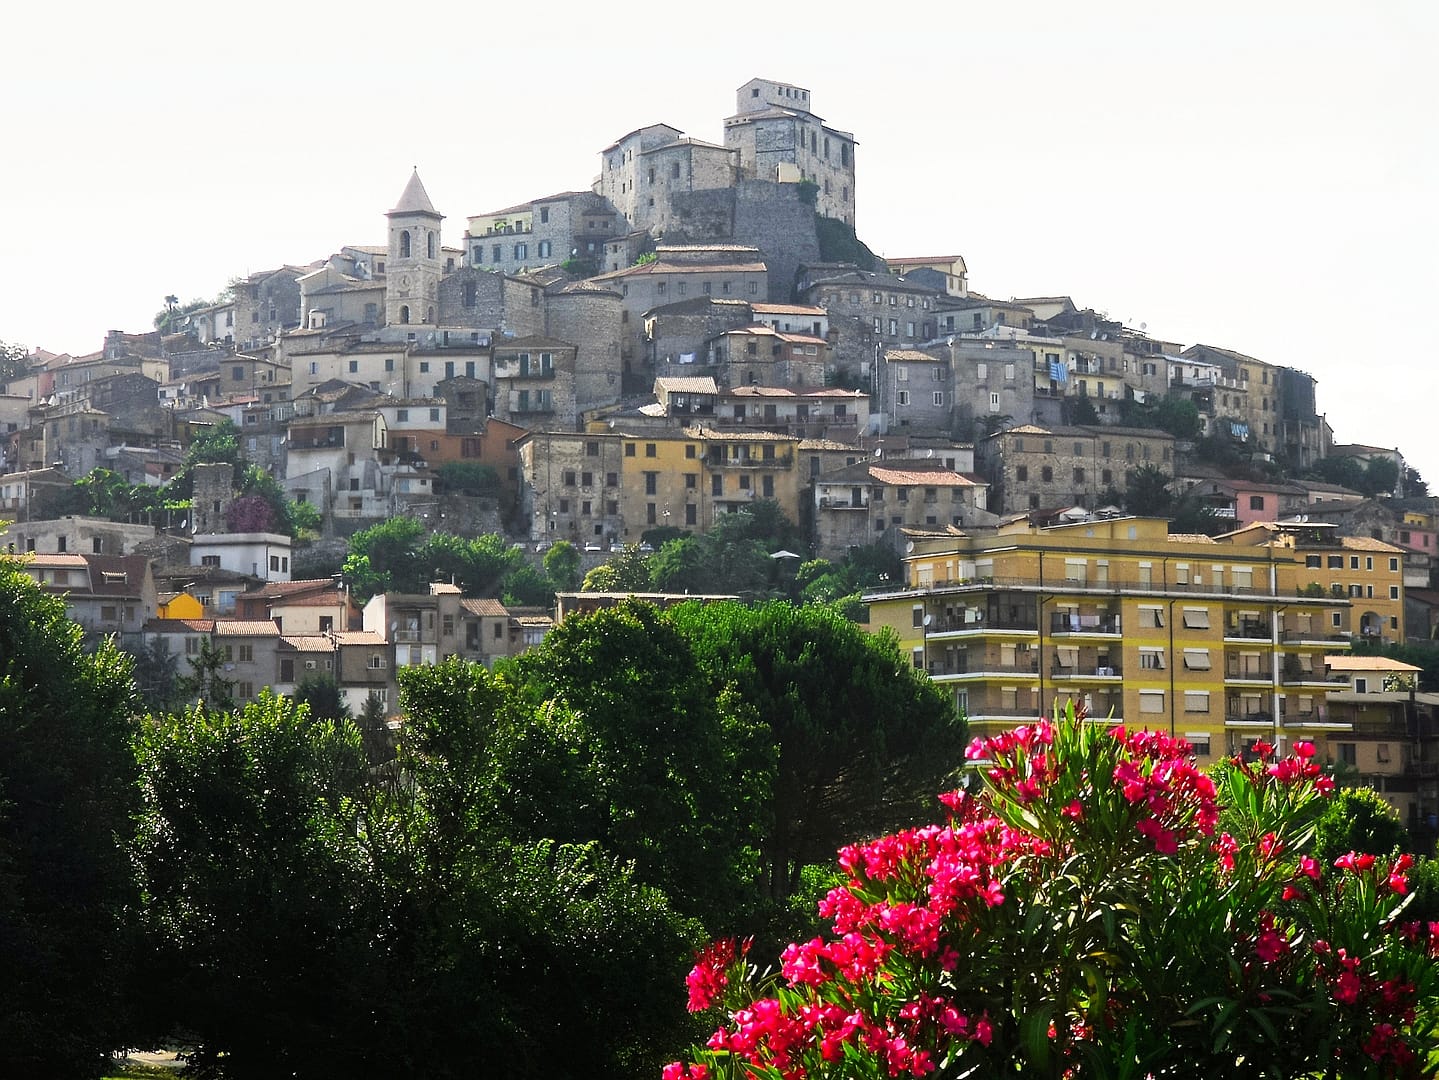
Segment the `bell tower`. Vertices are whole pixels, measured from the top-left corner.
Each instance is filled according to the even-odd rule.
[[[442,271],[441,244],[441,223],[444,217],[435,210],[415,169],[395,207],[387,212],[389,227],[386,275],[386,322],[391,327],[406,325],[433,327],[437,319],[439,283]]]

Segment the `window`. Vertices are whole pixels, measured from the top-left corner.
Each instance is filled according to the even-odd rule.
[[[1052,467],[1046,465],[1041,468],[1041,480],[1044,482],[1051,482],[1053,479],[1053,471]]]
[[[1073,482],[1077,485],[1085,483],[1085,469],[1081,467],[1075,467],[1073,470]]]
[[[933,394],[933,404],[936,406],[943,406],[944,402],[944,393],[941,391],[935,391]]]
[[[562,474],[562,481],[565,486],[574,486],[576,482],[576,474],[574,470],[564,470]]]
[[[1340,762],[1349,766],[1357,766],[1357,759],[1356,744],[1352,743],[1339,743],[1336,747]]]
[[[383,670],[386,666],[385,657],[380,653],[376,652],[371,654],[368,658],[367,667],[371,670]]]
[[[1389,591],[1389,599],[1394,600],[1399,600],[1399,586],[1390,586]]]
[[[1251,495],[1249,498],[1249,508],[1252,510],[1257,510],[1261,511],[1265,509],[1264,497],[1261,495]]]
[[[1164,692],[1160,690],[1141,690],[1139,697],[1139,712],[1146,714],[1161,714],[1165,711],[1164,704]]]
[[[586,471],[581,473],[581,486],[585,487],[589,487],[593,486],[593,472]]]
[[[723,496],[723,474],[714,474],[712,477],[712,496]]]
[[[1209,651],[1205,649],[1184,649],[1183,654],[1183,663],[1186,670],[1197,671],[1211,670],[1211,661]]]
[[[618,487],[618,472],[607,472],[605,476],[605,485],[608,487]]]
[[[627,457],[631,457],[635,456],[635,444],[631,443],[626,443],[624,450],[624,455]]]
[[[645,449],[645,456],[648,458],[653,458],[657,456],[657,447],[655,443],[647,443]]]
[[[1140,628],[1163,628],[1164,624],[1163,612],[1162,608],[1141,606],[1138,611]]]
[[[1360,556],[1350,556],[1350,569],[1357,570],[1360,568]]]
[[[909,406],[909,391],[905,390],[903,391],[899,391],[897,395],[897,405],[902,406]]]
[[[514,244],[514,260],[522,260],[527,258],[527,243],[521,243]]]
[[[243,644],[238,647],[238,658],[239,662],[245,662],[249,663],[254,661],[254,649],[252,644]]]
[[[688,526],[693,526],[697,524],[697,508],[695,504],[691,503],[686,505],[685,510],[685,524]]]
[[[1184,691],[1184,712],[1189,713],[1207,714],[1209,710],[1209,691]]]
[[[1327,568],[1332,570],[1343,569],[1343,555],[1331,555],[1327,557]]]
[[[658,472],[648,471],[644,473],[645,481],[645,495],[653,495],[657,494],[657,484]]]
[[[1376,760],[1380,763],[1388,763],[1390,760],[1390,744],[1386,743],[1378,743],[1376,746]]]
[[[1210,625],[1208,608],[1185,608],[1183,612],[1183,624],[1186,629],[1208,629]]]
[[[1140,668],[1146,670],[1163,670],[1165,666],[1163,651],[1161,648],[1142,648],[1140,650]]]
[[[1028,478],[1028,468],[1024,465],[1016,466],[1016,480],[1020,482],[1025,482]]]
[[[1400,568],[1399,564],[1400,560],[1396,557],[1391,557],[1389,560],[1389,570],[1392,572],[1397,572]]]

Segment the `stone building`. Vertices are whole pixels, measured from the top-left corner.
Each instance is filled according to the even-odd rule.
[[[807,268],[798,284],[798,300],[808,305],[821,307],[828,313],[829,329],[834,332],[833,360],[837,368],[853,376],[868,376],[885,348],[910,348],[937,338],[936,305],[943,294],[934,289],[893,275],[850,268]]]
[[[950,359],[931,351],[895,348],[882,350],[873,378],[874,393],[873,414],[878,432],[907,432],[937,435],[949,434],[954,426],[955,397]]]
[[[990,426],[1032,422],[1036,417],[1037,382],[1035,353],[1031,349],[1007,342],[956,337],[947,348],[950,360],[949,371],[953,396],[953,426],[976,439],[991,430]],[[947,347],[941,346],[929,351],[943,353]]]
[[[895,539],[902,528],[969,527],[994,524],[998,519],[987,511],[987,483],[944,466],[940,461],[879,459],[866,460],[822,475],[813,481],[813,530],[818,558],[842,559],[851,548]]]
[[[655,234],[662,233],[670,215],[670,200],[676,193],[733,187],[738,177],[736,155],[732,150],[683,135],[682,131],[661,123],[634,130],[601,151],[601,170],[593,190],[619,211],[627,229],[648,230]]]
[[[628,230],[619,213],[603,196],[587,191],[564,192],[469,218],[464,240],[468,267],[509,273],[576,260],[579,265],[589,264],[594,272],[602,265],[605,244]]]
[[[575,369],[576,347],[568,342],[537,335],[504,340],[495,353],[495,415],[502,420],[523,426],[550,429],[577,429],[579,416],[575,398]]]
[[[799,180],[812,182],[816,188],[816,209],[823,215],[855,225],[855,140],[853,134],[830,126],[814,113],[808,89],[755,77],[736,90],[736,113],[724,121],[725,145],[734,152],[738,169],[744,176],[773,181]]]
[[[1124,491],[1128,470],[1151,465],[1173,475],[1173,437],[1162,431],[1116,427],[1076,427],[1020,425],[976,441],[976,468],[991,484],[990,508],[1003,515],[1044,507],[1098,507],[1110,490]]]
[[[761,385],[775,387],[824,387],[830,367],[830,346],[826,339],[809,334],[780,332],[763,323],[728,330],[705,344],[705,354],[713,359],[717,380],[722,384],[730,387]]]

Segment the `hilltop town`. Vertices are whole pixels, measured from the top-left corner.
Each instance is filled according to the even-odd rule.
[[[1282,547],[1288,591],[1313,591],[1314,648],[1295,656],[1310,676],[1338,637],[1384,643],[1433,637],[1439,601],[1431,586],[1439,513],[1397,449],[1335,442],[1310,374],[1215,345],[1167,340],[1061,295],[999,299],[973,289],[961,254],[876,257],[860,238],[857,136],[819,117],[808,89],[756,77],[742,85],[717,143],[657,123],[630,131],[602,150],[592,184],[454,220],[433,204],[417,169],[384,215],[383,240],[234,279],[212,303],[167,299],[151,330],[111,333],[91,355],[21,351],[0,370],[0,515],[13,522],[0,538],[46,587],[65,594],[85,629],[192,658],[216,648],[242,700],[329,672],[355,709],[372,693],[392,704],[396,669],[456,654],[489,663],[542,637],[552,613],[513,607],[449,581],[357,602],[337,570],[348,536],[400,515],[461,536],[500,532],[536,563],[561,540],[576,547],[586,567],[684,535],[705,536],[736,512],[772,503],[804,540],[783,558],[839,560],[875,544],[907,557],[906,581],[929,596],[891,611],[881,590],[870,605],[938,679],[950,676],[974,720],[1033,714],[1049,668],[1010,651],[990,658],[999,675],[970,694],[973,665],[909,614],[937,615],[958,634],[989,607],[946,603],[936,590],[947,579],[978,580],[995,537],[1051,537],[1076,528],[1109,536],[1115,559],[1136,546],[1190,543],[1196,588],[1203,545],[1228,547],[1210,580],[1229,599],[1256,591],[1250,577]],[[1085,641],[1066,643],[1062,666],[1090,671],[1077,690],[1109,709],[1195,713],[1211,679],[1217,704],[1187,721],[1222,751],[1284,710],[1314,716],[1315,687],[1286,706],[1269,680],[1282,661],[1276,606],[1230,613],[1234,626],[1266,624],[1274,647],[1240,687],[1205,653],[1189,697],[1127,699],[1118,656]],[[190,447],[232,427],[240,453],[310,524],[296,531],[246,509],[256,483],[225,460],[185,464]],[[186,491],[140,509],[76,510],[74,488],[94,481],[162,492],[184,470]],[[1094,543],[1058,579],[1108,582],[1108,557]],[[1112,523],[1134,517],[1173,522],[1158,541],[1149,526],[1124,537]],[[1113,612],[1072,608],[1097,634]],[[936,551],[959,560],[937,573]]]

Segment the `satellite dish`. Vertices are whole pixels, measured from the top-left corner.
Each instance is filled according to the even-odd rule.
[[[911,539],[911,541],[907,541],[905,547],[906,553],[912,553],[914,547],[914,543]]]
[[[923,616],[923,627],[928,628],[931,624],[934,618],[930,613]]]
[[[1095,330],[1091,330],[1090,337],[1091,340],[1095,340],[1099,334],[1096,328]]]
[[[1140,329],[1142,332],[1147,330],[1147,322],[1140,322]]]

